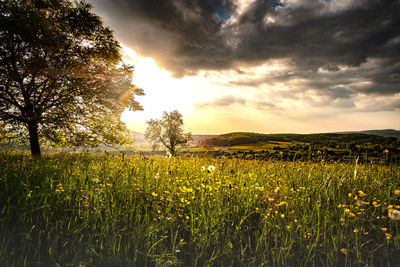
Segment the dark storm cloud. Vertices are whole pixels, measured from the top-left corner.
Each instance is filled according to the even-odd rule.
[[[114,30],[119,40],[142,55],[154,57],[160,65],[178,76],[193,74],[200,70],[221,70],[233,68],[243,73],[244,66],[257,65],[271,59],[290,59],[294,74],[284,74],[266,77],[260,80],[239,80],[236,84],[257,86],[261,83],[286,82],[297,77],[307,80],[304,90],[317,90],[322,94],[327,94],[333,100],[355,96],[359,94],[384,95],[390,96],[400,92],[400,1],[389,0],[339,1],[317,0],[291,1],[257,0],[238,15],[238,2],[233,0],[97,0],[92,1],[97,11]],[[369,80],[368,85],[358,86],[356,81]],[[340,66],[349,67],[349,71],[340,70]],[[352,107],[350,103],[342,101],[344,106]],[[375,63],[369,67],[368,61]]]
[[[216,69],[228,67],[231,63],[232,51],[226,44],[224,39],[221,35],[221,28],[223,24],[235,11],[234,2],[223,0],[117,0],[113,1],[103,0],[92,1],[99,14],[103,16],[108,24],[114,29],[119,40],[143,55],[155,57],[158,62],[178,76],[194,73],[200,69]]]

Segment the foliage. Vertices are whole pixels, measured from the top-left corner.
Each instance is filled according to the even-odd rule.
[[[398,166],[384,166],[375,164],[361,165],[354,162],[347,164],[307,163],[297,162],[199,158],[153,158],[62,154],[46,155],[40,160],[21,153],[1,152],[0,157],[0,262],[6,266],[139,266],[170,265],[196,266],[399,266],[400,235],[399,222],[390,218],[400,207],[400,170]]]
[[[96,146],[101,143],[121,144],[127,141],[125,137],[125,127],[120,120],[120,115],[127,106],[132,110],[142,109],[133,96],[143,94],[143,90],[131,84],[133,68],[122,63],[118,44],[109,28],[103,25],[101,18],[91,12],[91,6],[84,2],[30,0],[0,1],[0,120],[6,125],[5,129],[20,139],[25,140],[29,138],[32,154],[40,155],[39,140],[66,147],[84,145]]]
[[[171,156],[176,156],[178,148],[184,146],[191,138],[191,133],[185,133],[183,130],[183,121],[182,116],[177,110],[170,112],[164,112],[162,119],[152,119],[147,122],[148,126],[145,133],[145,137],[153,144],[153,148],[155,148],[160,144],[167,148]]]

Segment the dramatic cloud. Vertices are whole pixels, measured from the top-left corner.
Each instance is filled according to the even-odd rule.
[[[199,75],[219,86],[230,88],[247,88],[246,95],[219,93],[214,100],[197,104],[196,108],[217,107],[228,107],[235,104],[265,110],[284,108],[327,107],[340,110],[365,111],[399,111],[400,93],[400,1],[396,0],[161,0],[92,0],[95,10],[115,32],[121,43],[137,52],[140,56],[153,58],[157,64],[179,78],[189,75]]]

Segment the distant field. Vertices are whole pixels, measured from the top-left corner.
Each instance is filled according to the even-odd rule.
[[[232,266],[400,266],[400,236],[397,212],[400,208],[400,167],[394,165],[344,163],[329,164],[325,162],[267,161],[198,157],[184,158],[142,157],[82,154],[47,154],[41,159],[32,159],[28,154],[13,152],[0,152],[0,262],[5,266],[123,266],[129,265],[160,266]]]
[[[276,141],[274,142],[268,141],[264,142],[259,142],[251,144],[246,144],[236,145],[230,146],[228,150],[242,150],[246,151],[251,150],[257,151],[262,150],[272,150],[276,147],[285,148],[291,145],[293,145],[297,143],[287,142],[282,142]]]

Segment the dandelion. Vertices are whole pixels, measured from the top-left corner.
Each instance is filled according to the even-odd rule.
[[[394,190],[394,194],[396,195],[400,195],[400,190],[399,189],[395,189],[397,190]]]
[[[359,190],[358,193],[360,197],[363,197],[367,195],[363,192],[363,191]]]
[[[358,233],[360,231],[358,229],[354,229],[353,231],[354,233]]]
[[[274,205],[277,207],[284,206],[282,205],[287,205],[289,204],[285,201],[281,201],[280,203]]]
[[[341,248],[340,251],[341,252],[346,255],[347,255],[348,252],[346,248]]]
[[[208,171],[211,172],[215,170],[215,166],[211,165],[208,167]]]
[[[391,239],[392,235],[388,233],[385,233],[385,236],[387,240]]]
[[[390,217],[392,220],[396,220],[396,221],[400,220],[400,211],[395,209],[389,209],[388,212],[389,219]]]
[[[382,227],[381,230],[385,232],[387,231],[387,228],[386,227]]]
[[[68,194],[66,197],[66,200],[69,200],[71,198]]]
[[[157,197],[159,195],[157,193],[153,192],[151,193],[153,197]]]

